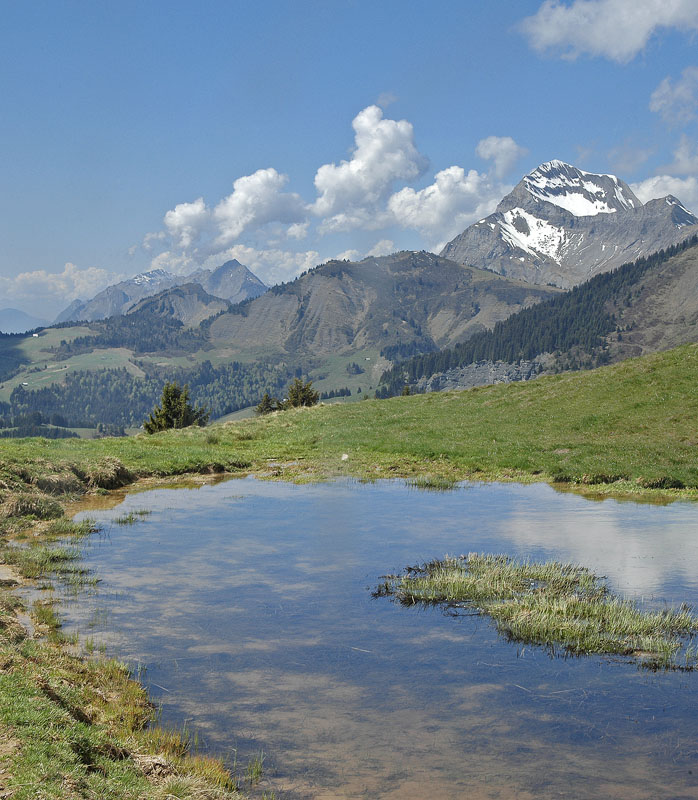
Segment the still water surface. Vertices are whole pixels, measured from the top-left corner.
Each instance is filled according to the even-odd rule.
[[[167,725],[186,725],[205,749],[242,762],[263,748],[268,779],[280,798],[397,798],[411,800],[463,798],[698,798],[698,673],[652,674],[620,659],[550,657],[544,650],[508,643],[481,617],[452,618],[436,610],[405,609],[369,595],[381,575],[427,559],[476,551],[576,561],[608,577],[612,588],[657,606],[685,601],[698,605],[698,506],[684,502],[662,507],[613,501],[595,502],[556,492],[546,485],[471,485],[447,493],[416,490],[396,481],[365,485],[349,482],[304,486],[262,482],[247,478],[194,489],[164,489],[129,495],[118,508],[96,514],[103,531],[89,540],[84,557],[101,581],[96,595],[63,604],[67,626],[106,644],[108,653],[146,670],[143,677]],[[153,512],[132,526],[115,526],[113,518],[141,508]]]

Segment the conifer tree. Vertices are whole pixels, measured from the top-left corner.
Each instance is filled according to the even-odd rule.
[[[255,408],[255,412],[259,415],[266,415],[278,409],[278,400],[272,399],[268,392],[265,392],[259,404]]]
[[[311,381],[305,382],[296,377],[288,389],[288,406],[293,407],[312,406],[318,403],[319,399],[319,393],[313,389]]]
[[[148,420],[144,422],[144,430],[150,434],[173,428],[182,428],[197,424],[202,427],[208,422],[209,412],[203,408],[193,407],[189,401],[189,388],[186,384],[181,388],[177,382],[167,382],[163,388],[162,394],[161,405],[155,407]]]

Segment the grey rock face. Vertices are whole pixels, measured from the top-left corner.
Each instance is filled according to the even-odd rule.
[[[485,361],[476,362],[461,368],[456,368],[419,379],[413,386],[419,392],[426,392],[467,389],[478,386],[529,380],[537,377],[544,370],[544,364],[538,358],[531,361],[523,361],[516,363]]]
[[[141,300],[155,295],[168,289],[190,283],[194,283],[202,287],[208,294],[235,303],[264,294],[267,288],[249,269],[235,260],[231,260],[214,270],[199,270],[189,276],[178,276],[162,270],[154,270],[106,288],[89,301],[84,302],[76,300],[56,318],[55,323],[80,320],[93,321],[120,314],[125,314]]]
[[[550,284],[568,288],[606,271],[679,242],[696,232],[698,219],[673,196],[642,203],[625,183],[614,176],[588,173],[559,161],[552,161],[542,165],[528,175],[500,202],[495,213],[471,226],[445,246],[440,254],[461,264],[489,269],[506,276],[538,284]]]
[[[267,289],[266,285],[260,280],[246,267],[235,260],[231,260],[214,270],[200,270],[188,276],[183,282],[199,284],[209,295],[227,300],[234,304],[262,295]]]

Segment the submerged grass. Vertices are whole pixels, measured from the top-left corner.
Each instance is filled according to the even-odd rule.
[[[118,525],[129,525],[134,524],[138,521],[151,513],[151,511],[144,509],[132,511],[114,518],[113,522]]]
[[[390,596],[403,605],[438,604],[452,608],[476,608],[494,620],[499,631],[512,640],[560,649],[572,654],[615,654],[637,658],[644,667],[668,669],[694,669],[698,664],[695,647],[686,647],[686,642],[698,632],[698,619],[687,606],[657,611],[644,611],[628,600],[611,594],[604,581],[583,567],[564,563],[518,561],[502,555],[469,554],[458,558],[448,557],[407,568],[402,575],[390,576],[374,591],[374,596]]]

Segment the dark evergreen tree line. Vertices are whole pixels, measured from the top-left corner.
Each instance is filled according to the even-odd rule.
[[[68,429],[59,427],[51,427],[43,425],[34,426],[28,425],[14,428],[7,428],[0,430],[0,438],[43,437],[49,439],[78,438],[77,434]]]
[[[56,384],[37,390],[29,390],[18,386],[12,392],[9,407],[0,408],[4,414],[20,415],[38,411],[47,418],[56,413],[60,414],[74,427],[93,427],[100,423],[128,427],[141,425],[160,398],[165,383],[176,380],[180,385],[189,384],[192,402],[209,410],[213,419],[256,403],[264,392],[278,393],[284,387],[295,372],[282,365],[230,363],[215,367],[208,360],[192,369],[153,368],[145,377],[132,376],[125,368],[94,371],[77,371],[66,375],[65,384]]]
[[[132,314],[120,315],[88,324],[94,333],[78,337],[70,341],[62,340],[60,346],[51,350],[58,357],[67,357],[98,348],[123,347],[138,353],[169,351],[192,352],[206,347],[208,343],[204,329],[188,328],[179,320],[143,311]]]
[[[339,397],[346,397],[351,396],[351,390],[347,387],[338,389],[334,389],[320,394],[320,400],[324,400]]]
[[[408,359],[413,356],[428,353],[434,352],[438,349],[435,343],[429,338],[419,338],[409,342],[389,345],[381,349],[380,355],[391,361]]]
[[[617,309],[631,304],[641,290],[640,282],[644,273],[698,243],[698,236],[694,236],[679,244],[624,265],[613,271],[600,274],[564,293],[519,312],[494,326],[493,330],[480,332],[464,342],[449,348],[416,356],[397,363],[382,376],[376,396],[385,397],[399,395],[405,384],[434,374],[480,361],[503,361],[512,363],[531,359],[543,353],[565,353],[573,350],[586,356],[577,361],[581,364],[595,367],[606,360],[605,337],[617,328]]]

